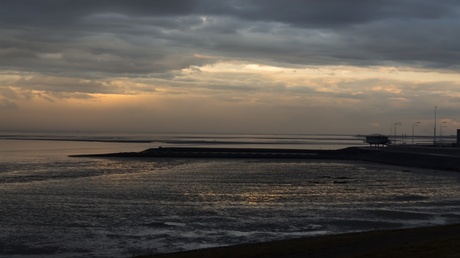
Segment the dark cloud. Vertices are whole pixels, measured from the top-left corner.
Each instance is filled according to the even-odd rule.
[[[256,21],[280,22],[303,27],[341,27],[353,24],[361,24],[381,20],[406,19],[439,19],[447,17],[456,17],[458,13],[458,2],[450,0],[440,0],[436,1],[422,0],[416,2],[409,0],[387,0],[383,1],[361,0],[351,0],[347,1],[337,0],[287,0],[283,1],[273,0],[230,0],[226,1],[204,0],[178,0],[160,1],[138,0],[125,1],[121,0],[101,0],[97,1],[87,0],[74,1],[70,0],[45,0],[39,1],[17,0],[7,0],[0,2],[2,21],[17,24],[30,24],[30,22],[52,24],[59,26],[78,21],[82,17],[99,13],[115,13],[140,17],[173,17],[193,15],[230,16]]]
[[[97,0],[99,1],[85,0],[76,1],[68,0],[47,0],[39,1],[17,0],[7,0],[0,3],[0,13],[2,16],[2,22],[6,23],[24,25],[44,24],[56,27],[72,25],[85,16],[97,13],[116,13],[134,16],[167,16],[171,15],[175,16],[182,15],[186,15],[192,12],[197,3],[193,0],[184,1],[180,0],[157,1],[135,0],[130,1],[116,0]]]
[[[343,28],[344,26],[374,22],[382,20],[406,19],[438,19],[444,17],[452,17],[456,15],[456,8],[451,7],[458,5],[453,1],[434,1],[424,0],[415,2],[408,0],[389,0],[383,1],[361,0],[342,1],[340,0],[311,0],[307,1],[299,0],[289,0],[285,1],[269,0],[257,0],[253,1],[239,1],[239,8],[234,8],[234,14],[247,19],[252,19],[281,22],[303,27],[314,27],[318,28],[335,27]]]
[[[446,0],[430,1],[391,0],[383,1],[357,0],[350,1],[336,0],[285,0],[240,0],[218,1],[212,0],[128,1],[106,0],[94,1],[84,0],[80,1],[50,0],[34,1],[22,0],[0,1],[0,67],[4,70],[16,70],[89,77],[111,75],[137,76],[141,74],[155,74],[159,76],[194,65],[201,65],[225,59],[239,59],[262,63],[281,62],[287,64],[314,65],[348,65],[361,66],[386,64],[459,70],[458,61],[460,55],[460,27],[459,4],[455,1]],[[217,57],[202,59],[199,55],[207,55]]]

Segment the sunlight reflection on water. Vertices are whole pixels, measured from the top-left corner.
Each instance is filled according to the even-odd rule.
[[[142,254],[168,252],[207,247],[331,233],[439,224],[460,222],[460,175],[455,173],[384,166],[367,163],[310,161],[222,160],[160,159],[148,160],[68,158],[54,154],[35,159],[19,159],[0,162],[0,169],[0,254],[6,255],[19,254],[25,256],[31,254],[61,257],[123,257]]]

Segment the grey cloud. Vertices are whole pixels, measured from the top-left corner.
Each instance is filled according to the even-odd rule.
[[[194,65],[200,65],[233,58],[262,63],[277,63],[308,65],[336,65],[340,64],[360,66],[390,64],[458,70],[460,48],[459,3],[449,0],[429,1],[392,0],[384,1],[356,0],[351,1],[335,0],[285,0],[243,0],[217,1],[213,0],[135,1],[108,0],[94,1],[85,0],[81,1],[49,0],[37,1],[17,0],[0,2],[0,67],[5,70],[33,71],[52,74],[88,77],[110,75],[138,76],[144,74],[155,74],[159,76]],[[196,54],[220,56],[213,59],[198,58]]]
[[[35,24],[41,24],[56,27],[67,26],[77,23],[82,17],[96,13],[119,13],[136,16],[144,16],[157,15],[161,16],[176,15],[185,15],[195,9],[196,1],[192,0],[183,1],[179,0],[158,1],[138,0],[127,1],[119,0],[97,0],[99,1],[85,0],[76,1],[70,0],[45,0],[39,1],[17,0],[6,0],[0,3],[0,7],[2,18],[2,22],[7,23],[24,25]]]
[[[74,1],[70,0],[43,0],[39,1],[17,0],[4,0],[0,5],[2,12],[2,20],[8,22],[30,24],[30,21],[41,22],[57,26],[78,21],[81,17],[96,13],[118,13],[133,16],[172,16],[205,15],[232,16],[249,20],[274,21],[301,26],[314,27],[340,26],[366,23],[372,21],[387,19],[438,19],[442,17],[457,15],[458,3],[453,0],[420,0],[416,2],[409,0],[389,0],[383,1],[361,0],[351,0],[347,1],[337,0],[287,0],[283,1],[273,0],[229,0],[225,1],[207,0],[175,0],[163,1],[133,0],[129,1],[119,0],[101,0],[97,1],[87,0]],[[24,16],[29,18],[24,20]]]
[[[314,27],[318,28],[333,27],[342,27],[350,25],[367,23],[381,20],[396,19],[437,19],[443,17],[456,15],[457,3],[454,1],[436,1],[424,0],[415,2],[408,0],[389,0],[383,1],[361,0],[344,1],[338,0],[311,0],[307,1],[299,0],[289,0],[285,1],[267,0],[244,1],[237,1],[240,8],[234,8],[234,14],[250,19],[278,21],[303,27]]]
[[[15,82],[14,85],[23,89],[34,89],[39,90],[45,92],[64,92],[100,93],[117,93],[118,89],[114,87],[110,87],[106,86],[101,83],[93,81],[82,81],[78,78],[58,77],[49,77],[37,75],[30,78],[22,78]]]

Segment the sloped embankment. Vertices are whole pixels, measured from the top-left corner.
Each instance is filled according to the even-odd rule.
[[[448,149],[429,147],[396,147],[378,148],[369,148],[353,147],[337,150],[319,150],[297,149],[267,149],[245,148],[201,148],[197,147],[185,148],[181,147],[153,148],[138,152],[132,152],[101,154],[77,155],[72,155],[72,157],[140,158],[225,158],[245,159],[247,158],[268,159],[325,159],[348,160],[365,161],[404,166],[433,169],[456,171],[460,171],[460,149],[452,148]]]
[[[393,147],[381,148],[377,149],[367,148],[349,148],[338,150],[335,156],[339,159],[357,160],[382,163],[395,165],[406,166],[430,169],[434,169],[456,171],[460,171],[460,159],[459,150],[455,149],[450,150],[426,147],[427,148]]]

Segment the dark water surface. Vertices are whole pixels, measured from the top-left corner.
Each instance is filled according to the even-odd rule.
[[[146,160],[67,158],[68,154],[95,153],[142,150],[152,146],[144,143],[115,143],[0,140],[0,256],[16,257],[128,257],[135,255],[168,252],[216,246],[316,235],[389,228],[409,227],[460,222],[460,173],[454,173],[379,165],[368,163],[317,161],[186,159],[162,159]]]

